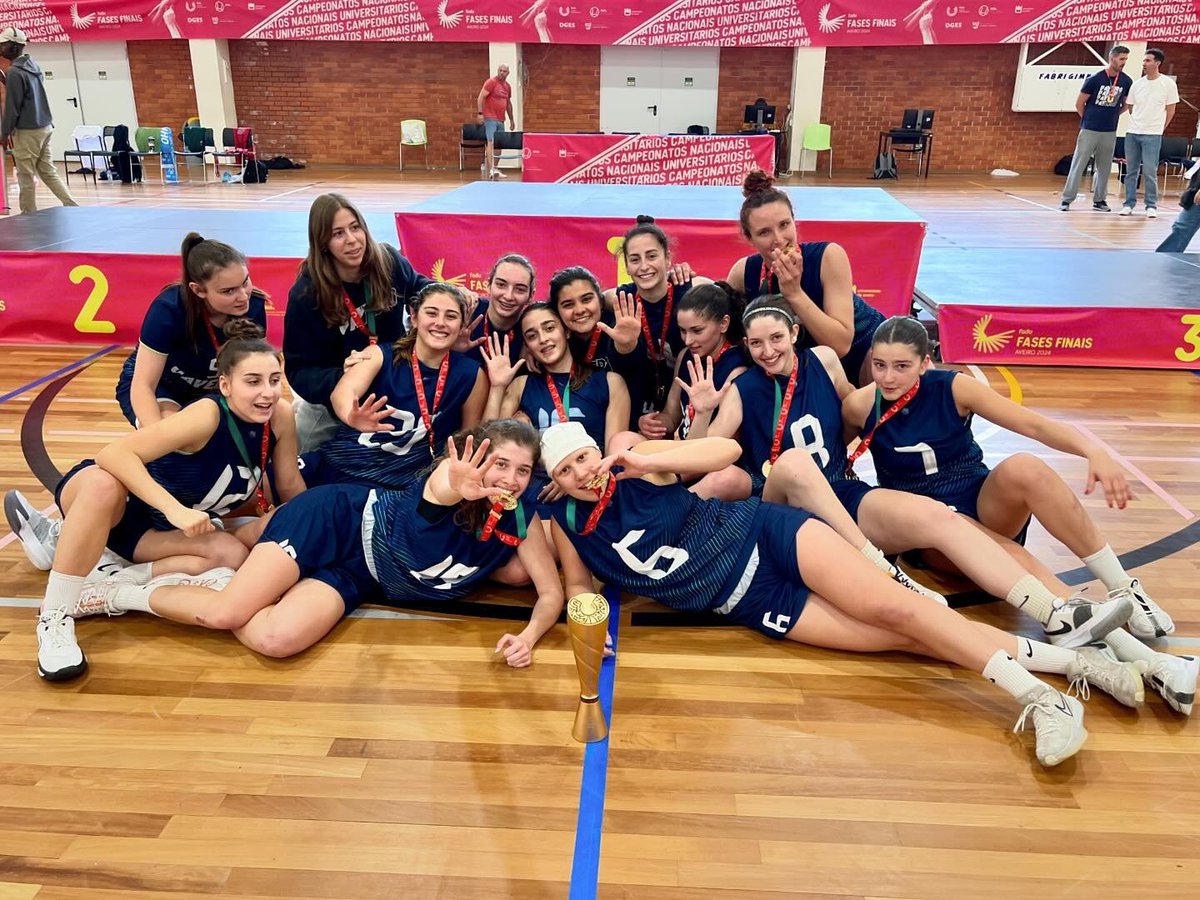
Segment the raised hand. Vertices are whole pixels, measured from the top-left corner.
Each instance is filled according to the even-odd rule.
[[[665,419],[662,413],[658,411],[644,414],[638,420],[638,432],[648,439],[653,440],[663,439],[667,437],[669,424]]]
[[[626,292],[618,291],[614,305],[615,322],[611,327],[601,321],[598,328],[612,339],[618,351],[622,353],[629,353],[636,347],[638,339],[641,335],[642,308],[635,295],[631,296]]]
[[[695,277],[696,273],[687,262],[683,262],[675,264],[668,270],[667,279],[670,284],[678,285],[688,283]]]
[[[482,354],[485,360],[488,379],[492,387],[497,388],[507,387],[512,382],[520,368],[525,364],[526,360],[521,358],[512,363],[509,356],[510,342],[507,335],[495,333],[482,345]]]
[[[474,449],[473,436],[467,435],[461,456],[458,452],[452,437],[447,441],[447,474],[449,485],[452,491],[467,500],[494,498],[505,493],[503,489],[496,487],[484,487],[483,478],[486,473],[495,463],[495,454],[488,455],[490,441],[486,438],[480,442],[478,449]]]
[[[483,316],[479,315],[473,318],[467,317],[464,322],[470,321],[461,329],[452,349],[457,352],[465,353],[485,343],[488,338],[482,337],[472,340],[471,335],[474,331],[483,321]]]
[[[675,383],[686,395],[695,413],[700,414],[714,411],[731,388],[733,381],[728,381],[719,391],[715,386],[713,357],[709,356],[702,360],[692,359],[687,361],[688,372],[691,379],[690,385],[676,376]]]
[[[394,408],[388,405],[388,399],[386,395],[376,398],[375,393],[370,393],[365,398],[356,402],[347,415],[346,424],[350,427],[364,433],[383,432],[392,430],[385,420],[395,412]]]
[[[771,252],[771,266],[779,284],[780,293],[786,296],[791,296],[799,293],[803,271],[803,263],[801,254],[794,247],[789,253],[779,248]]]

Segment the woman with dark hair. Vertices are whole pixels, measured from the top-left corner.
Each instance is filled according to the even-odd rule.
[[[281,358],[255,324],[244,320],[231,323],[217,360],[219,392],[109,445],[92,460],[84,460],[66,474],[54,492],[64,520],[52,556],[51,571],[38,622],[39,674],[48,681],[71,678],[86,672],[87,662],[75,639],[73,617],[105,610],[101,594],[114,584],[144,583],[171,572],[198,575],[212,569],[236,568],[245,560],[261,521],[248,524],[243,534],[222,531],[218,520],[257,495],[260,515],[268,511],[263,479],[269,474],[276,497],[286,501],[305,490],[296,463],[295,427],[290,404],[282,398]],[[86,583],[106,547],[136,565],[114,572],[105,583]]]
[[[392,344],[405,334],[404,306],[432,280],[418,273],[396,248],[375,241],[361,212],[342,194],[329,193],[317,197],[310,210],[308,227],[309,249],[289,294],[285,317],[283,347],[287,380],[297,398],[297,420],[302,452],[314,449],[330,437],[337,428],[330,395],[345,370],[357,362],[359,353],[375,343]]]
[[[251,285],[246,257],[234,247],[192,232],[184,238],[181,248],[182,278],[161,290],[145,314],[137,346],[124,363],[115,393],[123,415],[136,427],[151,425],[217,389],[216,357],[227,337],[226,325],[244,317],[266,332],[266,296]]]
[[[798,349],[824,345],[836,352],[851,383],[858,386],[870,380],[869,359],[871,336],[884,317],[854,291],[850,262],[844,248],[833,242],[799,242],[791,201],[787,194],[774,186],[774,178],[756,169],[746,176],[743,187],[745,198],[740,214],[741,231],[757,252],[734,263],[726,280],[749,301],[763,294],[782,294],[801,328]]]
[[[507,253],[493,263],[486,284],[487,293],[468,314],[472,317],[465,353],[482,365],[486,363],[483,348],[494,333],[507,338],[512,359],[520,358],[524,341],[516,323],[522,311],[532,299],[536,281],[535,269],[527,258],[517,253]],[[458,349],[463,349],[461,342]]]

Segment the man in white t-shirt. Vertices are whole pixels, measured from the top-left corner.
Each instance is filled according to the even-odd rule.
[[[1135,81],[1129,92],[1125,107],[1131,113],[1125,138],[1125,151],[1127,170],[1125,182],[1126,196],[1120,216],[1130,216],[1136,204],[1139,169],[1144,175],[1144,199],[1148,219],[1157,217],[1157,173],[1163,133],[1173,118],[1179,97],[1175,81],[1162,75],[1160,71],[1166,55],[1158,48],[1148,48],[1143,61],[1143,77]]]

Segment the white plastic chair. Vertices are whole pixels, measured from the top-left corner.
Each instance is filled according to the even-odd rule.
[[[400,164],[400,169],[403,170],[403,152],[405,147],[422,147],[424,152],[425,168],[428,169],[428,144],[426,126],[426,121],[417,119],[410,119],[401,121]]]

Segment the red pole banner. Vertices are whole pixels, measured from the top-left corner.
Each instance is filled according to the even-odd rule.
[[[757,168],[773,174],[776,142],[772,135],[696,135],[536,134],[526,133],[523,140],[522,181],[527,182],[549,182],[579,184],[641,184],[740,185],[748,171]]]

